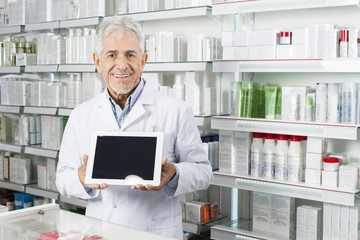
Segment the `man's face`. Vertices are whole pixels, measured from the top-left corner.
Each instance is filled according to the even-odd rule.
[[[139,41],[134,34],[126,32],[113,32],[102,40],[103,46],[103,50],[101,54],[101,58],[99,58],[97,54],[94,54],[94,59],[97,70],[102,75],[111,96],[117,99],[122,95],[130,95],[136,87],[140,81],[140,76],[147,60],[147,53],[142,54],[141,51]]]

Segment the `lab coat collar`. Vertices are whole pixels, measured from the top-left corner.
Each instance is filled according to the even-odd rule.
[[[145,81],[145,85],[143,90],[141,94],[136,102],[132,108],[129,114],[126,118],[122,126],[121,130],[124,130],[135,121],[142,116],[145,112],[146,104],[150,107],[154,104],[154,97],[156,90],[152,88],[152,86]],[[115,130],[116,129],[118,130],[119,128],[113,113],[112,110],[111,105],[109,101],[106,96],[107,88],[99,97],[97,103],[96,101],[95,107],[99,109],[99,115],[104,121],[104,123],[110,124],[111,128]]]

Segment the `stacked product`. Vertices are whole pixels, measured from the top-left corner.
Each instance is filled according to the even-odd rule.
[[[212,169],[215,170],[219,169],[219,135],[214,135],[213,134],[209,135],[201,136],[202,141],[205,149],[208,154],[208,158],[212,166]]]
[[[48,149],[59,150],[60,148],[63,131],[65,127],[68,117],[62,116],[50,116],[42,115],[41,118],[41,132],[42,146],[43,148]]]
[[[358,29],[348,29],[332,24],[320,24],[302,28],[292,29],[291,31],[274,29],[266,30],[222,32],[223,60],[245,60],[268,59],[302,59],[345,58],[356,58],[360,57],[358,50]]]
[[[322,209],[316,207],[303,205],[298,207],[297,208],[296,231],[296,239],[310,240],[320,240],[322,235],[321,233],[322,223]],[[326,239],[332,239],[330,238],[323,238]]]
[[[323,185],[333,186],[337,186],[337,181],[338,177],[337,172],[329,172],[331,173],[325,172],[324,174],[323,165],[323,160],[326,156],[327,148],[327,141],[325,138],[315,137],[308,137],[307,146],[306,159],[305,182],[310,183],[317,184],[321,184],[322,181]]]
[[[277,239],[295,239],[295,199],[290,197],[274,195],[270,194],[257,192],[253,192],[253,231],[258,232],[269,235]]]
[[[47,164],[45,165],[37,165],[37,169],[38,187],[40,188],[47,189],[55,191],[57,191],[56,182],[55,184],[56,172],[56,160],[51,158],[47,158]]]

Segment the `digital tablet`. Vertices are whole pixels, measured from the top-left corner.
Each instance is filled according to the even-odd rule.
[[[162,161],[163,139],[164,137],[162,132],[133,132],[111,131],[96,131],[92,133],[85,179],[85,184],[98,184],[105,183],[111,185],[123,185],[150,184],[156,186],[160,184]]]

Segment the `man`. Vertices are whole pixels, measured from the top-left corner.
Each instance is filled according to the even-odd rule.
[[[66,197],[88,199],[86,215],[103,220],[176,238],[182,239],[182,221],[181,206],[177,197],[179,195],[208,187],[212,179],[212,170],[205,151],[202,146],[191,108],[183,102],[172,98],[161,95],[141,78],[142,73],[147,60],[147,55],[144,51],[144,41],[139,24],[129,18],[114,17],[101,22],[98,39],[99,47],[93,57],[97,70],[102,76],[107,86],[105,92],[82,104],[72,111],[65,130],[59,155],[56,182],[59,192]],[[116,186],[104,184],[85,184],[84,180],[91,133],[96,130],[141,131],[159,131],[164,132],[165,143],[161,182],[159,186],[144,185],[126,186]]]

